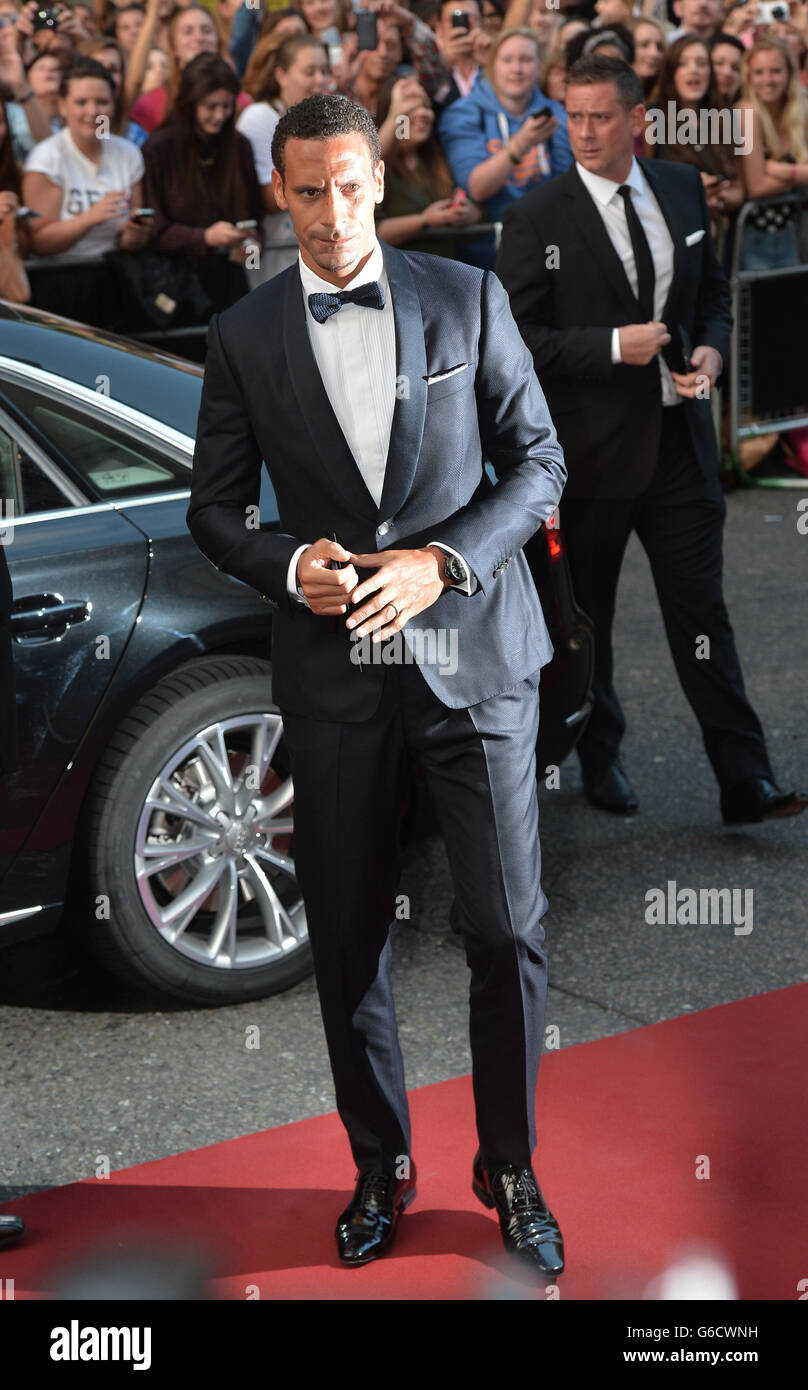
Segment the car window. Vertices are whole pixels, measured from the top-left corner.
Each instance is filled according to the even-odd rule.
[[[4,429],[0,428],[0,496],[7,511],[11,502],[14,516],[18,516],[46,511],[63,509],[71,504],[66,496],[27,453]]]
[[[190,487],[191,469],[168,453],[163,453],[158,446],[145,443],[134,434],[78,408],[48,398],[38,392],[12,382],[3,382],[3,392],[41,434],[51,449],[57,451],[79,476],[79,485],[100,501],[125,500],[130,497],[171,492]]]

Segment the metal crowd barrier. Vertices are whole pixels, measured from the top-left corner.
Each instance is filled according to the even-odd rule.
[[[733,320],[729,377],[729,448],[737,477],[749,485],[807,487],[800,476],[748,479],[738,460],[740,442],[808,425],[808,374],[805,370],[805,346],[798,339],[808,334],[808,268],[805,243],[802,233],[803,197],[799,192],[745,202],[737,218],[730,273]],[[780,269],[740,270],[744,229],[754,210],[785,203],[794,204],[801,264]],[[790,354],[788,337],[797,336]]]

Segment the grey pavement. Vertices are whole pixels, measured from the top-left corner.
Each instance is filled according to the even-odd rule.
[[[731,831],[720,824],[717,792],[697,728],[675,678],[644,554],[633,539],[624,566],[616,634],[617,683],[629,722],[623,757],[640,798],[640,813],[627,821],[592,809],[583,800],[576,759],[563,765],[559,789],[541,792],[550,985],[546,1023],[556,1026],[564,1048],[808,979],[806,886],[808,817]],[[117,1169],[332,1110],[334,1100],[316,993],[312,979],[273,999],[222,1009],[188,1009],[139,996],[70,956],[58,937],[14,948],[0,957],[0,1200],[93,1175],[102,1154]],[[783,786],[808,785],[808,659],[805,622],[808,537],[798,532],[800,490],[760,490],[730,493],[726,541],[726,589],[749,691],[766,729],[776,775]],[[401,892],[410,898],[410,918],[396,927],[394,973],[401,1039],[410,1087],[440,1081],[470,1071],[467,1026],[468,975],[461,943],[447,926],[452,893],[442,842],[436,836],[406,848]],[[648,925],[645,894],[671,880],[680,888],[732,888],[753,890],[753,931],[738,935],[732,925]],[[245,1029],[260,1026],[260,1049],[248,1050]]]

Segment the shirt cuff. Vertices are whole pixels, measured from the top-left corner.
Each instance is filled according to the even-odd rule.
[[[479,581],[463,556],[451,546],[438,540],[430,540],[426,546],[433,545],[454,556],[463,564],[469,577],[465,582],[452,583],[449,587],[468,596],[472,595],[479,587]]]
[[[294,553],[291,558],[287,572],[287,590],[290,596],[298,601],[304,606],[309,607],[309,605],[302,590],[298,585],[296,575],[297,564],[300,557],[309,546],[305,544],[299,547]]]
[[[620,364],[622,361],[619,333],[619,328],[615,327],[612,332],[611,349],[611,360],[612,364]]]

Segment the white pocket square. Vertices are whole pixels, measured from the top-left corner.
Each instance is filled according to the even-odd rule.
[[[425,378],[427,385],[433,384],[438,381],[442,381],[468,368],[469,363],[463,363],[456,366],[437,373]]]
[[[685,241],[686,246],[691,246],[697,244],[706,234],[705,229],[701,228],[693,232],[686,236]]]

